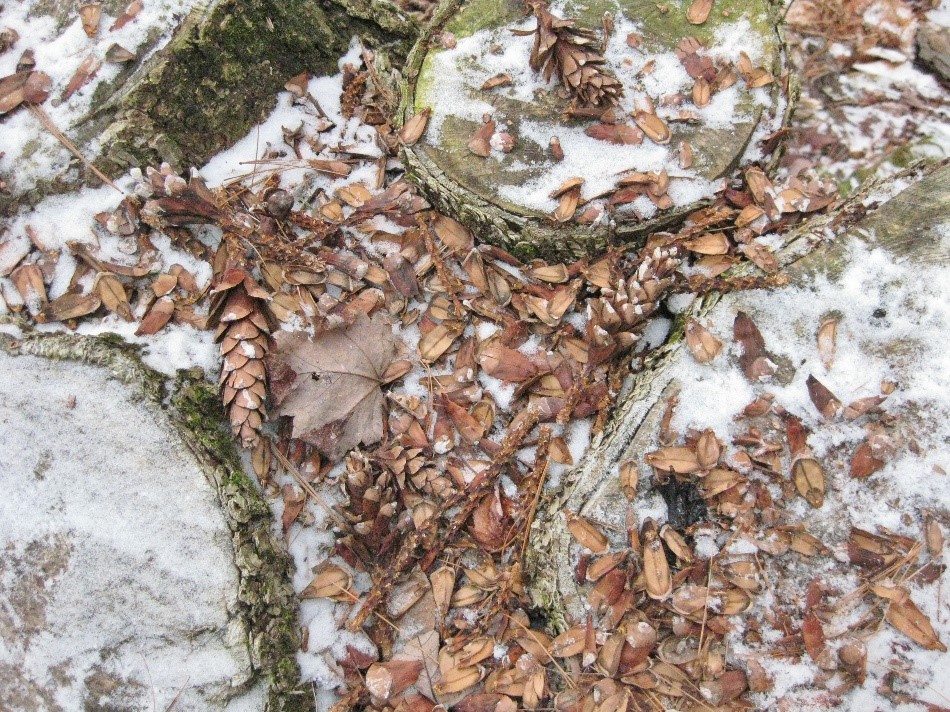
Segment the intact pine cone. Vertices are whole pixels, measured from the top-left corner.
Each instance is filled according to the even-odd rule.
[[[212,312],[218,323],[216,335],[222,357],[220,384],[223,403],[228,413],[234,435],[248,448],[256,446],[259,441],[259,431],[266,417],[267,376],[264,359],[270,344],[271,326],[265,299],[267,295],[246,271],[240,268],[230,268],[223,274],[216,291]]]
[[[576,27],[574,20],[557,18],[549,12],[543,2],[534,2],[529,4],[538,22],[530,63],[534,71],[541,71],[546,81],[556,72],[559,79],[572,98],[575,105],[584,108],[606,108],[616,105],[623,93],[622,84],[601,66],[607,62],[597,48],[598,38],[591,30]]]

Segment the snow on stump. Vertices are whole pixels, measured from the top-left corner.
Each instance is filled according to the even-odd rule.
[[[286,555],[272,536],[269,510],[241,469],[219,415],[215,391],[183,375],[170,398],[164,378],[143,366],[132,350],[99,338],[28,334],[15,339],[0,333],[0,474],[4,495],[0,510],[0,546],[4,552],[0,576],[0,709],[149,709],[254,711],[312,709],[312,698],[297,694],[295,599],[288,581]]]
[[[427,129],[417,143],[407,142],[405,158],[409,173],[438,208],[470,226],[482,240],[503,246],[522,257],[570,258],[598,252],[614,242],[629,242],[675,223],[716,192],[739,162],[765,159],[777,142],[770,139],[786,120],[788,104],[780,88],[781,46],[770,1],[742,0],[684,3],[625,0],[529,7],[521,0],[475,0],[446,7],[409,57],[405,119],[431,109]],[[539,19],[551,29],[542,42],[553,57],[531,56]],[[566,28],[559,17],[577,21]],[[619,97],[610,89],[618,81]]]

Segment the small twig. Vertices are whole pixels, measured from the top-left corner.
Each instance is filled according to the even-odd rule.
[[[27,105],[29,109],[40,121],[47,130],[66,148],[72,153],[91,171],[104,183],[108,185],[121,194],[125,195],[124,191],[120,188],[94,165],[90,160],[86,158],[72,142],[60,131],[46,112],[39,106],[29,102]]]

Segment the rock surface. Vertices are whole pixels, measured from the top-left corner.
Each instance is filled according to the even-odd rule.
[[[258,710],[264,708],[264,685],[256,685],[244,625],[238,615],[238,576],[228,528],[204,471],[156,408],[133,396],[104,369],[73,362],[55,362],[29,356],[12,357],[0,352],[0,479],[4,495],[0,507],[0,708],[13,710],[158,709],[193,710]]]

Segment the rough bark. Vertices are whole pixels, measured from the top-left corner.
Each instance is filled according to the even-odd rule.
[[[574,566],[570,557],[571,539],[563,512],[568,510],[602,521],[625,499],[620,489],[616,466],[627,458],[641,460],[644,452],[650,449],[668,397],[678,389],[667,371],[683,344],[683,328],[687,317],[705,314],[720,304],[721,295],[713,293],[698,301],[688,313],[680,316],[666,344],[655,351],[619,400],[608,426],[594,441],[584,459],[541,504],[532,529],[526,567],[533,599],[552,629],[559,631],[583,617],[584,591],[573,579]],[[790,234],[778,257],[794,283],[800,283],[819,272],[832,278],[845,267],[849,244],[873,236],[873,244],[888,250],[897,258],[935,264],[950,261],[950,247],[933,227],[950,221],[950,168],[945,163],[938,169],[916,166],[891,179],[867,185],[837,210],[809,221]],[[877,196],[899,181],[918,181],[884,204]],[[920,213],[921,204],[930,206],[925,216]],[[830,234],[839,235],[832,241],[827,241]]]

